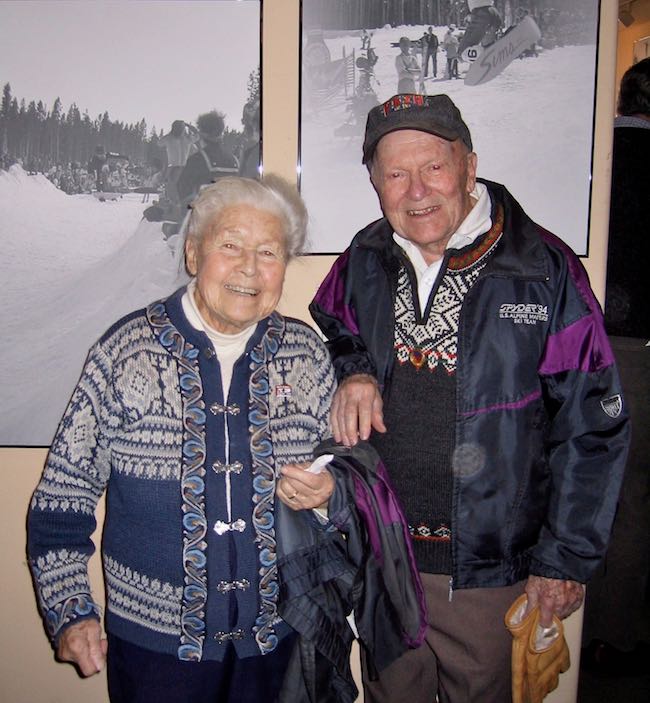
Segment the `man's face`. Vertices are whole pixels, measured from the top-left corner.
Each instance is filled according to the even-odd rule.
[[[472,208],[472,202],[469,195],[475,186],[477,155],[469,151],[460,140],[452,142],[424,132],[413,130],[400,130],[385,135],[378,144],[371,171],[371,180],[378,194],[383,212],[396,233],[414,243],[429,264],[441,258],[448,242]]]

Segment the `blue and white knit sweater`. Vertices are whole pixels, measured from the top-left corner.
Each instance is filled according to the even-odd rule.
[[[269,653],[290,629],[277,615],[277,584],[274,521],[275,479],[283,464],[312,460],[312,449],[329,434],[329,406],[336,385],[327,350],[315,332],[304,323],[274,313],[260,322],[234,369],[228,399],[222,397],[218,358],[207,336],[190,326],[181,307],[182,288],[166,301],[157,302],[120,320],[91,348],[84,370],[55,436],[40,483],[33,496],[28,521],[30,562],[46,627],[53,641],[71,622],[99,615],[88,581],[87,562],[94,549],[90,537],[95,527],[94,511],[99,497],[107,490],[107,506],[103,537],[103,563],[107,592],[106,630],[146,649],[173,654],[183,660],[221,659],[230,640],[240,658]]]

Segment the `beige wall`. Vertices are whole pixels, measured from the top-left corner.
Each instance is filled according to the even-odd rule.
[[[3,481],[0,499],[0,564],[2,568],[0,600],[2,607],[0,615],[0,700],[7,703],[104,703],[107,699],[103,674],[81,682],[71,667],[55,663],[37,615],[24,553],[25,535],[25,515],[30,495],[38,481],[45,456],[45,450],[0,448],[0,470]],[[299,0],[264,0],[263,73],[264,164],[267,171],[276,171],[289,178],[295,178],[298,122],[298,78]],[[596,132],[596,151],[593,181],[594,191],[590,238],[590,256],[584,260],[599,298],[603,295],[611,145],[612,109],[615,77],[616,25],[615,2],[602,2],[602,12]],[[308,319],[307,305],[334,257],[316,256],[302,259],[292,264],[288,273],[282,305],[283,312]],[[574,664],[568,673],[563,675],[560,688],[547,699],[550,703],[570,703],[575,700],[581,614],[575,614],[567,625]],[[101,579],[95,557],[92,566],[96,593],[101,594]],[[618,54],[631,57],[631,48],[621,47]],[[634,26],[622,33],[624,40],[635,30]]]
[[[631,66],[633,54],[633,43],[638,40],[650,36],[650,0],[635,0],[626,7],[636,19],[628,28],[619,23],[616,77],[616,85],[618,86],[621,78],[626,69]]]

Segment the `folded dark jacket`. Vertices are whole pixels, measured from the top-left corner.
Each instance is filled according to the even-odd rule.
[[[353,634],[346,617],[353,612],[361,644],[377,670],[381,671],[409,648],[418,646],[423,642],[426,619],[423,590],[415,563],[407,524],[383,465],[374,449],[363,442],[351,448],[338,445],[329,439],[317,448],[315,455],[334,454],[328,467],[335,480],[335,490],[329,502],[329,522],[323,525],[311,513],[293,511],[277,500],[275,513],[280,593],[278,607],[281,617],[301,635],[288,669],[280,703],[352,703],[358,695],[351,673],[349,663]]]

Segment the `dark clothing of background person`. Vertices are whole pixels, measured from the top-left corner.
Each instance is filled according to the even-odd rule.
[[[607,286],[605,308],[605,319],[607,331],[611,335],[650,339],[650,307],[647,265],[650,260],[650,137],[650,121],[642,118],[618,117],[615,123],[614,135],[607,274]]]
[[[260,145],[258,140],[246,146],[241,155],[241,162],[239,168],[239,175],[243,177],[252,178],[259,178],[260,176],[259,170],[260,162]]]
[[[607,667],[610,646],[622,652],[632,652],[641,643],[650,644],[650,431],[650,287],[647,269],[650,253],[650,118],[622,116],[615,118],[605,312],[605,323],[617,361],[632,423],[632,439],[611,540],[605,560],[587,588],[583,632],[583,645],[593,645],[588,652],[600,668]],[[620,660],[609,659],[612,664],[618,664]]]
[[[501,17],[496,9],[491,6],[484,6],[472,10],[470,22],[465,33],[460,40],[458,51],[459,58],[468,47],[480,44],[486,45],[493,42],[496,38],[496,33],[501,27],[503,23]]]
[[[437,78],[437,53],[439,45],[438,37],[435,34],[427,32],[423,36],[421,40],[423,63],[423,76],[428,77],[428,68],[429,60],[431,57],[432,63],[432,68],[433,76]]]
[[[108,161],[106,152],[98,149],[89,161],[88,170],[95,174],[95,187],[98,192],[102,192],[106,190],[107,167]]]
[[[216,181],[219,177],[238,175],[239,165],[235,156],[226,150],[219,141],[206,141],[199,151],[188,158],[184,168],[179,177],[176,185],[180,197],[183,202],[187,202],[197,195],[201,186]]]

